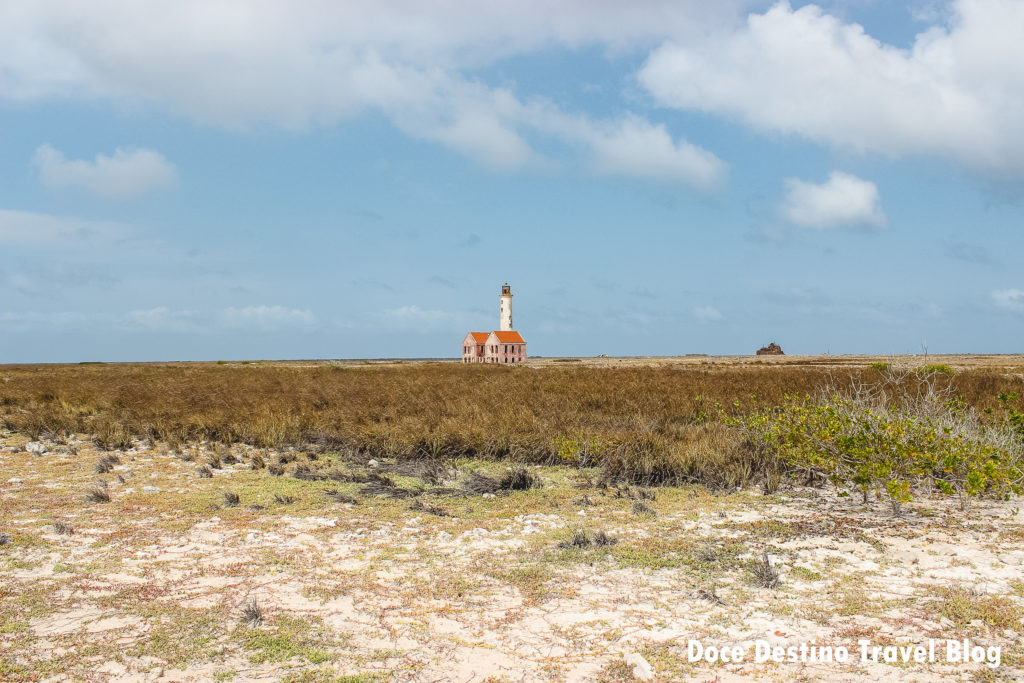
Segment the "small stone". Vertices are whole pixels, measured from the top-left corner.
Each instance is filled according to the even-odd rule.
[[[372,468],[376,468],[380,465],[376,459],[372,459],[367,462],[367,466]]]
[[[143,491],[146,493],[160,493],[161,489],[155,486],[148,485],[143,487]]]
[[[42,442],[38,441],[33,441],[29,442],[25,445],[25,451],[36,454],[41,455],[48,451],[47,445]]]

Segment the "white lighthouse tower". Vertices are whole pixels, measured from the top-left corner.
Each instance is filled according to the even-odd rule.
[[[512,295],[510,285],[506,283],[501,287],[500,304],[500,329],[489,332],[469,332],[463,339],[461,352],[463,363],[487,363],[508,365],[509,367],[521,365],[527,361],[526,341],[519,332],[514,330],[512,312]]]
[[[514,330],[512,312],[512,295],[509,284],[507,282],[502,286],[500,300],[500,331],[510,331]]]

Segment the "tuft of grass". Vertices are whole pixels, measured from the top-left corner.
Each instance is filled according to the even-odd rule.
[[[954,372],[950,365],[944,364],[928,364],[917,369],[918,374],[929,375],[937,374],[944,375],[950,375]]]
[[[201,465],[196,471],[197,476],[202,479],[205,478],[212,478],[213,474],[212,469],[207,465]]]
[[[451,471],[445,466],[443,462],[433,458],[428,458],[419,468],[418,475],[425,484],[437,486],[451,478]]]
[[[632,507],[632,514],[640,516],[644,516],[648,515],[653,516],[656,514],[655,510],[647,503],[641,500],[634,500]]]
[[[54,531],[59,535],[73,535],[75,532],[74,527],[69,523],[62,520],[58,520],[54,522]]]
[[[558,544],[558,547],[565,549],[586,549],[592,547],[604,548],[612,546],[618,543],[618,539],[611,536],[602,530],[597,532],[592,539],[584,529],[576,529],[569,539]]]
[[[380,495],[398,499],[414,497],[419,495],[424,491],[421,489],[408,489],[398,486],[392,477],[386,474],[372,473],[365,484],[359,492],[364,495]]]
[[[8,545],[12,543],[12,537],[8,533],[4,532],[0,532],[0,546]]]
[[[120,464],[120,460],[115,454],[107,454],[100,458],[94,468],[94,472],[97,474],[103,474],[111,472],[114,466]]]
[[[237,507],[240,503],[240,499],[237,493],[226,491],[222,495],[223,499],[223,503],[224,507]]]
[[[285,505],[289,505],[295,502],[295,498],[289,495],[279,493],[274,495],[274,502],[278,504]]]
[[[780,579],[778,572],[772,565],[767,552],[764,552],[761,559],[755,562],[751,570],[752,576],[757,585],[766,588],[774,589],[779,585]]]
[[[585,549],[590,547],[594,543],[585,531],[580,529],[574,531],[570,539],[559,544],[559,547],[566,549]]]
[[[263,469],[266,467],[266,463],[264,459],[258,454],[254,454],[250,460],[250,463],[253,469]]]
[[[463,489],[467,492],[473,494],[481,494],[494,493],[500,489],[500,483],[498,480],[473,470],[463,485]]]
[[[284,467],[279,464],[272,464],[267,467],[267,471],[269,475],[274,476],[282,476],[284,473]]]
[[[360,502],[355,497],[339,492],[335,489],[328,489],[323,491],[325,496],[334,502],[348,504],[357,504]]]
[[[534,488],[540,488],[542,484],[539,477],[533,472],[523,467],[517,467],[508,470],[499,482],[499,488],[505,490],[528,490]]]
[[[108,451],[130,448],[132,434],[128,427],[110,415],[105,415],[95,424],[96,432],[93,437],[93,442],[98,448]]]
[[[100,486],[95,486],[88,491],[85,497],[88,502],[97,503],[107,503],[111,502],[111,497],[107,488]]]
[[[258,627],[262,625],[264,620],[264,614],[263,609],[258,602],[257,598],[253,597],[251,601],[244,606],[239,621],[242,623],[251,627]]]
[[[408,508],[412,511],[422,512],[441,517],[450,517],[453,515],[449,511],[439,506],[429,503],[425,503],[420,500],[417,500]]]
[[[535,473],[522,466],[508,469],[503,476],[499,479],[473,471],[463,485],[465,491],[472,494],[480,494],[506,492],[517,490],[528,490],[534,488],[538,488],[542,486],[540,479]]]

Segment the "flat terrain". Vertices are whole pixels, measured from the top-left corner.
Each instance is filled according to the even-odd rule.
[[[897,518],[881,500],[869,503],[790,478],[772,495],[757,485],[686,484],[652,487],[609,478],[598,462],[555,466],[539,452],[459,455],[452,444],[491,443],[466,439],[452,425],[441,440],[422,439],[420,423],[404,423],[411,446],[369,449],[381,433],[363,425],[361,414],[339,412],[315,427],[335,426],[334,434],[276,445],[122,434],[103,440],[86,431],[43,433],[0,430],[0,530],[10,541],[0,547],[0,680],[472,681],[1011,680],[1024,676],[1024,518],[1019,499],[974,501],[966,514],[951,499],[921,495]],[[116,413],[132,433],[137,422],[169,429],[206,415],[201,429],[247,428],[230,394],[194,413],[172,413],[174,394],[161,414],[146,407],[150,392],[128,394],[119,367],[37,368],[0,368],[8,389],[0,393],[12,422],[67,404],[46,420],[100,421]],[[553,393],[574,382],[582,398],[567,415],[539,415],[531,429],[560,428],[633,435],[639,422],[672,423],[684,407],[699,409],[687,380],[675,375],[576,375],[566,361],[541,360],[532,368],[461,375],[521,397],[517,383],[531,376]],[[848,664],[753,663],[714,665],[687,662],[686,645],[692,638],[710,645],[745,645],[753,659],[753,643],[843,645],[855,653]],[[1000,664],[861,662],[856,644],[907,645],[964,638],[1001,649]],[[319,398],[332,406],[365,382],[385,388],[366,424],[428,409],[402,406],[380,378],[416,386],[421,376],[368,367],[368,373],[316,374],[338,385],[321,396],[287,394],[280,405],[306,406]],[[954,367],[953,379],[987,397],[991,382],[1019,383],[1024,358],[979,361],[930,358]],[[686,386],[685,402],[631,396],[652,379]],[[587,387],[610,377],[638,383],[600,403]],[[287,368],[210,366],[212,372],[263,372],[275,384]],[[687,448],[694,424],[658,434]],[[165,386],[184,393],[184,379],[167,370]],[[620,424],[613,419],[627,404],[641,413]],[[507,434],[535,444],[535,434],[509,428]],[[242,621],[254,600],[263,621]],[[800,360],[766,361],[797,373]],[[762,359],[714,360],[728,366],[760,363]],[[633,363],[633,359],[593,359],[580,364]],[[670,365],[709,362],[700,358],[663,361]],[[882,359],[856,360],[857,373]],[[441,424],[428,410],[422,424]]]

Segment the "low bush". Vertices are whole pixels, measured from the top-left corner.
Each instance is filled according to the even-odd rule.
[[[1020,494],[1024,478],[1024,443],[1010,422],[983,423],[978,412],[931,384],[909,392],[894,374],[881,382],[847,391],[821,392],[817,397],[788,397],[783,405],[736,420],[752,440],[761,447],[778,455],[787,466],[828,479],[840,488],[860,491],[866,504],[871,491],[886,497],[897,514],[902,504],[911,500],[913,491],[937,491],[958,496],[964,508],[970,497],[984,495],[1002,497],[1012,493]]]

